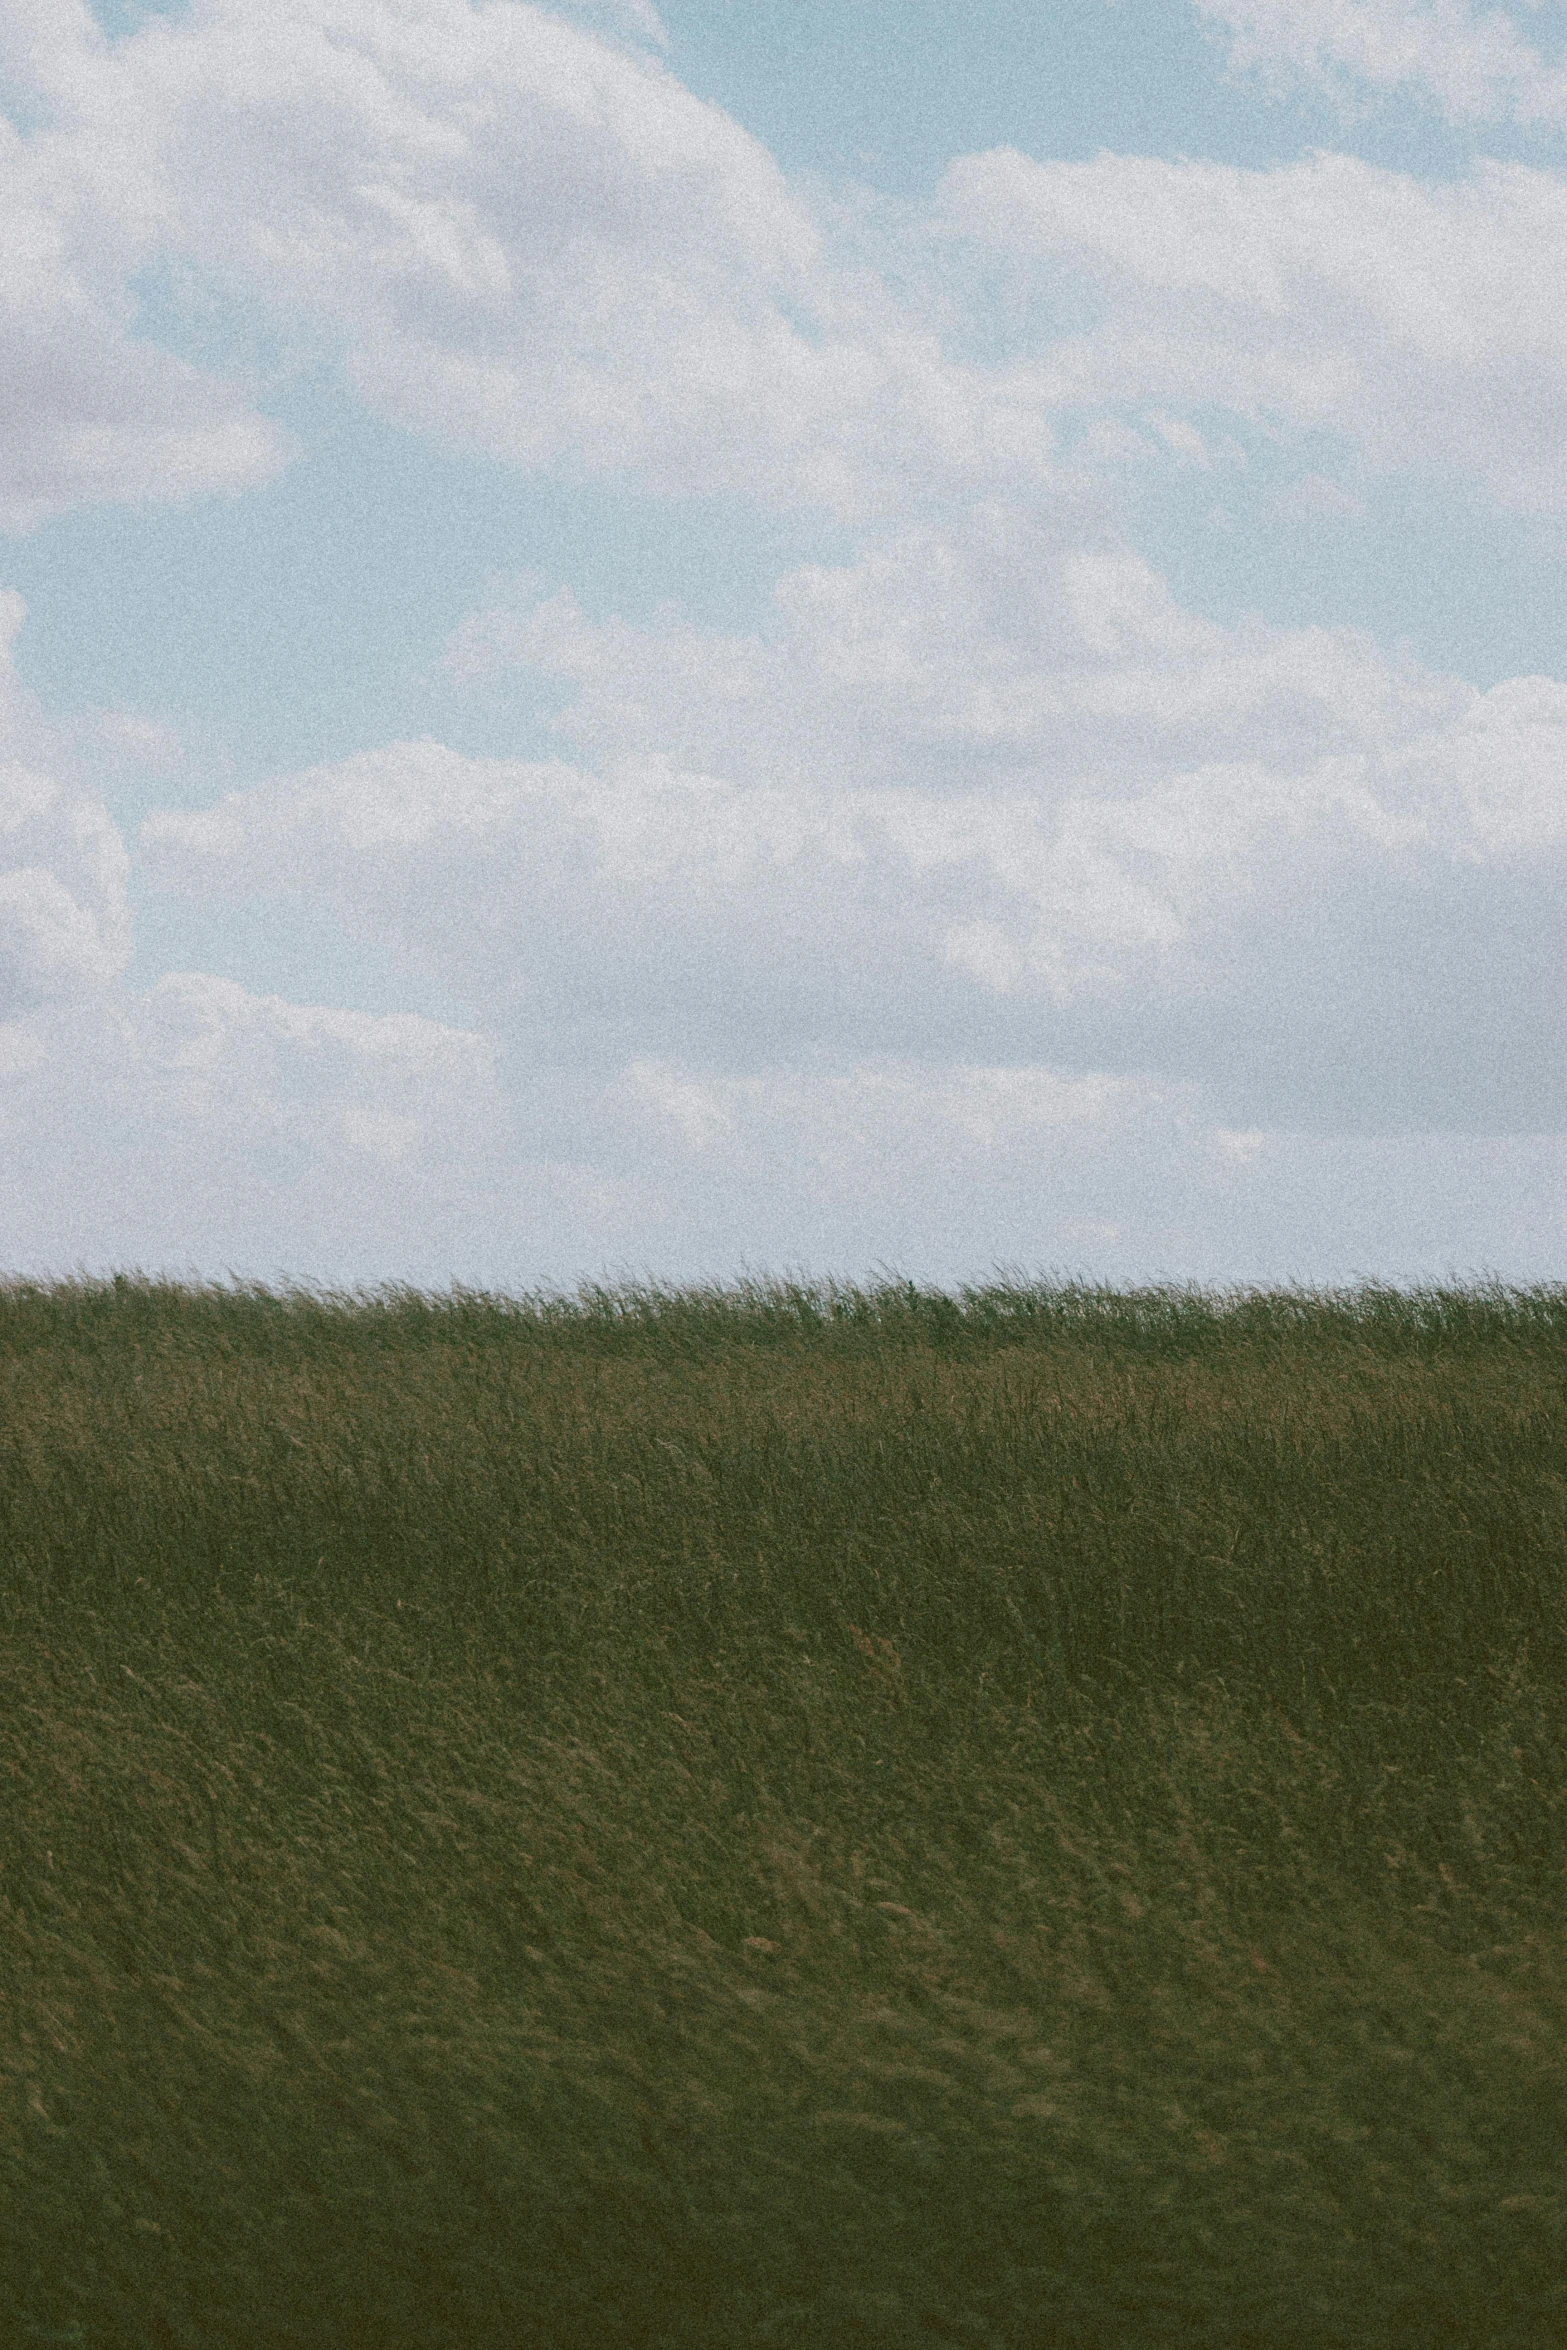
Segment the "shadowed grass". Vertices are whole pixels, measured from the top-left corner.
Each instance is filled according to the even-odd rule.
[[[395,2350],[884,2345],[1537,2345],[1567,2332],[1567,1769],[1567,1291],[1121,1292],[1011,1282],[946,1297],[908,1285],[589,1291],[574,1299],[204,1290],[129,1280],[0,1290],[0,2339],[124,2350]]]

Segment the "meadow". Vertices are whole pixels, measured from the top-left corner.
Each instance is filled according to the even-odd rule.
[[[1401,2343],[1513,2350],[1567,2337],[1567,1290],[1136,1293],[1011,1281],[945,1295],[904,1284],[589,1290],[570,1298],[206,1289],[128,1278],[0,1288],[0,2342],[132,2350],[886,2350],[925,2343],[988,2350],[1376,2350]]]

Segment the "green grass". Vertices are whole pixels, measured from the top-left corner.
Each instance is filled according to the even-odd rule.
[[[0,2342],[120,2350],[738,2350],[922,2344],[1282,2350],[1457,2342],[1476,2350],[1567,2340],[1567,1290],[1237,1295],[1031,1287],[588,1291],[574,1301],[189,1289],[124,1280],[0,1291]]]

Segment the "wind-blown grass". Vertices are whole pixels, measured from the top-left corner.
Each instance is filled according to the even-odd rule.
[[[1567,2338],[1567,1291],[1117,1292],[1011,1283],[944,1296],[905,1286],[589,1291],[574,1299],[205,1290],[125,1280],[0,1287],[0,2339],[108,2350],[521,2350],[873,2345],[1517,2346]]]

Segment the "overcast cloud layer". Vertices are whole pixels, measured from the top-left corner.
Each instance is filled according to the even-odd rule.
[[[313,372],[375,418],[470,462],[664,501],[671,534],[721,500],[815,530],[836,552],[780,569],[755,628],[592,615],[577,581],[515,565],[454,626],[431,610],[426,655],[449,689],[516,715],[516,757],[397,739],[235,791],[146,717],[50,709],[21,682],[22,600],[0,601],[0,1259],[31,1270],[128,1264],[339,1280],[558,1281],[618,1268],[691,1276],[764,1265],[981,1277],[993,1264],[1235,1279],[1562,1269],[1567,1163],[1567,683],[1438,673],[1389,630],[1215,619],[1183,605],[1136,544],[1148,486],[1283,469],[1279,513],[1337,528],[1390,480],[1567,530],[1567,175],[1548,151],[1567,114],[1556,10],[1382,0],[1200,0],[1216,73],[1343,99],[1343,147],[1258,167],[1164,156],[955,155],[927,203],[787,178],[756,137],[682,86],[647,0],[549,10],[508,0],[202,0],[111,40],[78,0],[11,0],[1,24],[0,527],[23,534],[94,507],[256,497],[300,455],[279,389]],[[375,1009],[310,999],[211,970],[131,975],[138,921],[179,902],[298,942],[343,940],[391,976]],[[1391,104],[1461,127],[1475,149],[1459,176],[1415,178],[1355,154],[1356,122]],[[1544,160],[1487,157],[1487,125],[1544,139]]]

